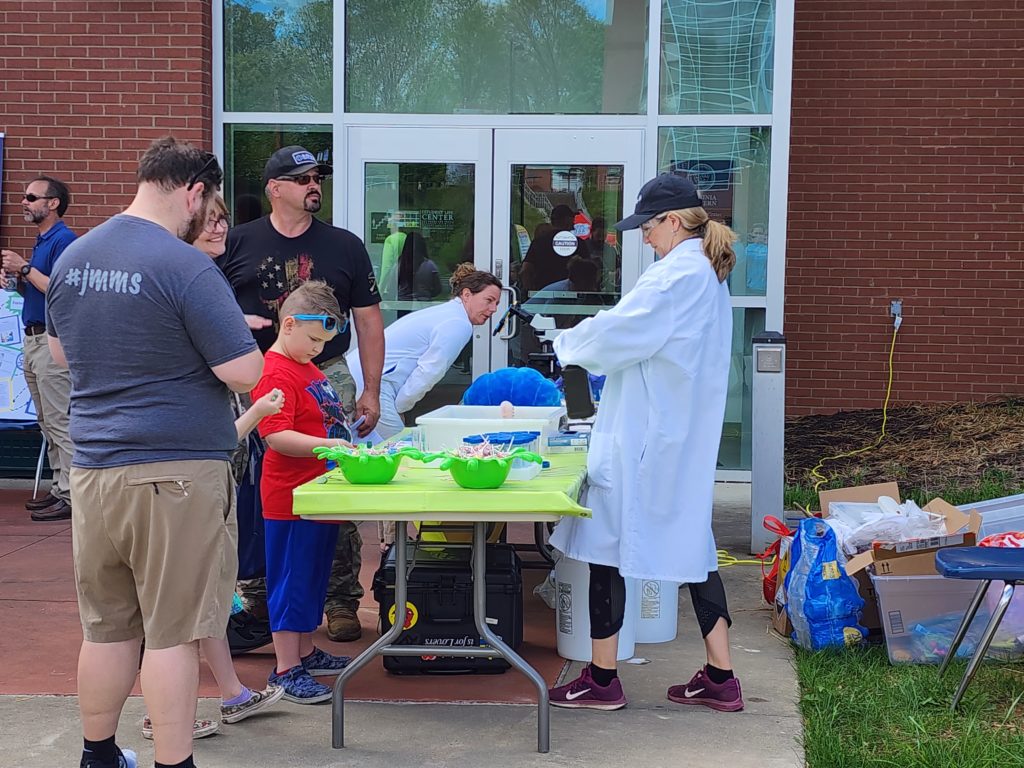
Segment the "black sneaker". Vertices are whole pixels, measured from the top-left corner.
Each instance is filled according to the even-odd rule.
[[[226,634],[232,656],[252,651],[267,645],[273,640],[268,619],[258,619],[245,609],[229,617]]]
[[[80,763],[80,768],[137,768],[137,757],[134,751],[127,749],[119,750],[119,755],[113,763],[105,763],[93,758],[89,758],[84,753]]]

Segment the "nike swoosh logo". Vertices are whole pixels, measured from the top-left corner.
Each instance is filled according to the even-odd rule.
[[[566,699],[571,701],[576,699],[591,691],[592,689],[588,688],[572,693],[566,693]]]
[[[691,691],[688,689],[684,691],[684,696],[687,698],[691,698],[698,695],[706,690],[702,688],[694,691]]]

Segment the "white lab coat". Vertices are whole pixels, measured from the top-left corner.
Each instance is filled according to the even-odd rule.
[[[385,329],[385,351],[380,398],[381,418],[376,431],[385,439],[403,429],[400,414],[410,410],[435,385],[441,380],[472,336],[473,329],[462,300],[456,299],[413,312],[400,318]],[[363,392],[363,379],[358,350],[350,350],[345,357],[356,384],[358,397]]]
[[[595,374],[607,375],[589,447],[587,504],[593,511],[593,519],[565,518],[555,529],[550,542],[572,559],[618,567],[623,576],[700,584],[717,568],[716,548],[711,526],[714,480],[725,407],[730,363],[732,312],[727,285],[720,283],[703,251],[701,239],[688,239],[643,273],[636,286],[615,306],[560,334],[553,346],[561,364],[576,364]]]

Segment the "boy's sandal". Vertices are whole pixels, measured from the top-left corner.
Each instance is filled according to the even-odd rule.
[[[193,739],[201,739],[215,734],[219,729],[219,724],[215,721],[207,719],[195,719],[193,725]],[[150,718],[147,714],[143,719],[142,730],[142,734],[143,738],[153,740],[153,726]]]

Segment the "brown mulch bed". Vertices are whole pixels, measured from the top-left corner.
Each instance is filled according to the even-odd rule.
[[[827,461],[819,472],[831,481],[833,487],[893,480],[919,487],[969,486],[996,472],[1007,485],[1024,484],[1024,397],[979,403],[927,404],[889,408],[885,439],[874,449],[849,457]],[[871,445],[878,437],[882,424],[882,410],[843,411],[835,414],[798,417],[787,421],[785,432],[785,468],[787,485],[814,486],[810,471],[821,459]]]

